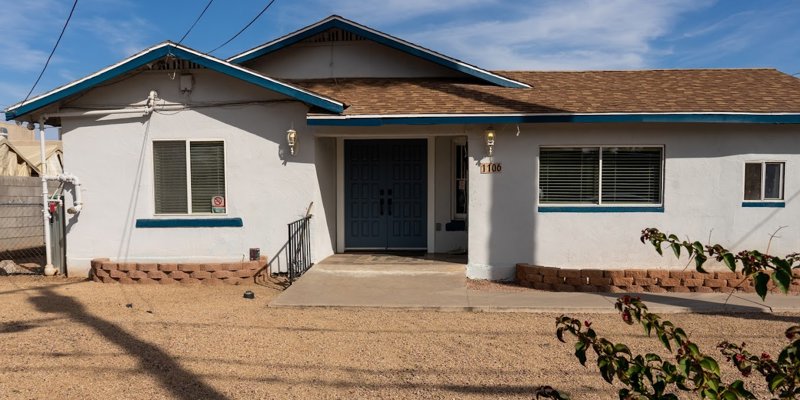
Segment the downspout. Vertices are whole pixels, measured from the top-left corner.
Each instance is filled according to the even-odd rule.
[[[47,180],[55,180],[72,183],[75,189],[74,206],[66,211],[71,214],[76,214],[80,212],[83,206],[80,181],[77,176],[66,173],[53,177],[47,176],[47,170],[45,141],[45,121],[51,117],[75,117],[97,115],[106,115],[124,113],[139,113],[143,115],[150,115],[155,108],[158,95],[156,91],[150,90],[145,107],[111,110],[96,110],[69,112],[61,112],[41,115],[39,121],[39,131],[41,167],[40,172],[42,187],[43,206],[42,210],[45,242],[46,262],[43,272],[45,276],[53,276],[57,271],[52,264],[52,257],[50,223],[51,218],[49,210],[49,192],[47,184]]]
[[[48,185],[46,156],[45,145],[45,126],[46,116],[41,116],[39,122],[40,156],[41,160],[40,177],[41,177],[43,205],[42,212],[45,243],[46,263],[43,272],[45,276],[53,276],[57,272],[52,263],[51,235],[50,228],[49,196]]]

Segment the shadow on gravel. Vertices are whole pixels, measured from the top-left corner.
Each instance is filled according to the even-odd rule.
[[[139,369],[157,379],[165,389],[169,390],[176,399],[228,399],[208,384],[203,382],[201,378],[180,366],[171,356],[159,347],[141,340],[118,326],[88,313],[82,304],[70,297],[61,295],[48,288],[41,288],[38,295],[28,299],[40,312],[61,314],[77,323],[83,324],[93,329],[107,340],[115,344],[139,360]]]
[[[686,308],[688,312],[713,315],[720,314],[745,319],[772,321],[779,321],[796,323],[800,318],[795,315],[786,315],[774,314],[764,310],[768,306],[764,304],[753,302],[754,306],[749,306],[738,304],[726,304],[716,301],[709,301],[698,298],[685,298],[661,295],[650,293],[629,293],[630,296],[638,297],[647,304],[659,304]],[[625,294],[603,294],[613,302]],[[770,294],[770,296],[781,296],[781,294]],[[731,299],[734,297],[741,299],[734,294]]]

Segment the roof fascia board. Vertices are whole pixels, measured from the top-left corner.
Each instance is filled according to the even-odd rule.
[[[8,121],[25,115],[40,108],[45,107],[70,96],[93,87],[108,80],[122,75],[142,66],[171,54],[210,69],[296,99],[305,103],[319,107],[330,112],[341,113],[344,109],[344,104],[283,82],[278,81],[247,69],[170,42],[166,42],[152,47],[122,61],[86,77],[31,99],[23,103],[19,103],[8,108],[5,116]]]
[[[479,114],[467,115],[416,115],[394,116],[389,115],[381,116],[308,116],[307,125],[320,126],[373,126],[396,125],[441,125],[464,124],[505,124],[533,123],[715,123],[774,124],[800,124],[800,114],[794,113],[778,113],[768,114],[746,113],[627,113],[591,114],[551,114],[506,114],[484,115]]]
[[[167,42],[145,50],[116,64],[106,68],[86,77],[28,100],[22,103],[18,103],[8,108],[6,112],[6,120],[10,120],[14,119],[51,104],[113,78],[131,71],[141,66],[159,59],[165,56],[168,52]]]
[[[437,64],[483,80],[502,87],[515,88],[530,88],[529,85],[490,72],[424,48],[403,40],[370,28],[339,17],[331,17],[317,23],[273,41],[240,54],[229,58],[229,62],[240,64],[264,55],[290,46],[324,31],[334,28],[338,28],[361,36],[378,43]]]

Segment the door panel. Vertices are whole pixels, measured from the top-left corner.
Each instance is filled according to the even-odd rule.
[[[353,249],[360,248],[386,249],[423,248],[427,247],[427,231],[425,227],[427,216],[427,140],[345,140],[345,247]]]
[[[383,184],[381,171],[382,167],[379,142],[371,141],[347,141],[345,147],[345,200],[346,242],[349,247],[360,248],[386,248],[386,225],[385,218],[381,217],[379,189]]]

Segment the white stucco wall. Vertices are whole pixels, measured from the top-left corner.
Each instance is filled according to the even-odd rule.
[[[179,262],[232,261],[247,258],[249,247],[260,247],[262,254],[271,258],[278,254],[287,238],[287,223],[302,216],[310,202],[314,202],[312,229],[314,259],[319,260],[333,253],[315,160],[318,147],[305,124],[306,106],[298,102],[285,101],[198,108],[189,111],[154,113],[146,119],[114,116],[102,118],[64,118],[62,131],[65,154],[65,169],[81,178],[85,205],[83,211],[67,221],[67,262],[70,274],[75,276],[87,273],[91,258],[104,257],[128,261],[154,260]],[[244,226],[240,228],[135,228],[136,219],[162,218],[154,214],[152,139],[218,138],[225,141],[228,217],[242,217]],[[184,101],[196,103],[227,101],[235,102],[279,100],[281,96],[208,71],[199,71],[195,73],[195,88],[190,95],[179,94],[176,80],[171,80],[166,72],[148,72],[116,84],[99,88],[81,97],[70,105],[113,104],[128,104],[142,100],[150,90],[157,90],[161,98],[174,102]],[[299,151],[296,157],[289,156],[285,136],[291,125],[299,132]],[[281,253],[277,267],[285,261]]]
[[[475,128],[471,133],[469,148],[473,161],[470,171],[470,215],[468,276],[473,278],[506,279],[512,277],[514,264],[520,262],[567,268],[628,268],[685,266],[687,259],[678,260],[667,250],[662,258],[650,246],[639,243],[640,229],[651,227],[697,240],[723,244],[731,249],[766,249],[769,234],[781,226],[787,226],[772,242],[771,253],[784,254],[800,249],[800,132],[797,126],[721,124],[696,125],[686,124],[575,124],[520,125],[521,135],[515,136],[516,126],[495,127],[498,132],[494,161],[502,164],[502,174],[480,174],[477,163],[485,154],[483,131]],[[664,213],[538,213],[538,161],[539,145],[581,146],[582,145],[665,145]],[[751,160],[777,160],[786,162],[785,208],[742,208],[744,163]]]
[[[343,41],[328,43],[299,44],[279,50],[243,64],[247,67],[277,78],[292,79],[363,78],[455,77],[464,75],[455,71],[393,49],[377,43],[366,40],[362,41]]]

